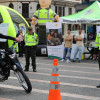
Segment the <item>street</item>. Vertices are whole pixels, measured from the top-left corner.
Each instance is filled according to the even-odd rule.
[[[74,62],[76,63],[72,63],[62,62],[59,60],[58,66],[59,70],[60,85],[61,95],[61,100],[100,100],[100,89],[97,89],[96,86],[100,84],[100,73],[98,69],[98,65],[97,61],[93,60],[84,60],[80,63]],[[16,76],[15,76],[13,72],[11,72],[11,77],[6,81],[2,83],[1,81],[0,86],[0,100],[48,100],[49,89],[51,77],[53,63],[53,59],[49,59],[46,57],[37,57],[37,72],[32,72],[32,66],[30,66],[29,72],[26,72],[32,84],[32,86],[33,88],[31,93],[29,94],[28,95],[20,85],[18,81]],[[25,58],[23,57],[24,58],[19,58],[20,61],[23,66],[25,66]]]

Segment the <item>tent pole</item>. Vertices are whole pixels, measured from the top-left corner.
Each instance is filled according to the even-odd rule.
[[[85,30],[87,35],[86,40],[86,45],[87,43],[87,39],[88,35],[87,30],[87,23],[86,26],[86,30]]]

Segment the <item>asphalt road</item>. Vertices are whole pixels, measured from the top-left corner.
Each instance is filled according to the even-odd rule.
[[[99,85],[100,81],[100,73],[98,69],[98,65],[97,61],[91,60],[84,60],[80,63],[76,63],[78,62],[72,63],[63,62],[59,61],[59,66],[58,64],[59,71],[60,77],[59,75],[60,81],[61,99],[62,100],[100,100],[100,89],[97,89],[96,86]],[[0,86],[0,100],[48,100],[49,89],[50,83],[51,78],[52,68],[53,59],[49,59],[46,57],[37,57],[37,72],[32,72],[32,66],[30,66],[30,68],[29,72],[26,73],[28,76],[32,84],[32,86],[33,88],[31,93],[29,94],[26,93],[23,88],[22,88],[17,80],[16,76],[11,71],[11,77],[8,78],[10,79],[2,83],[1,81]],[[24,56],[23,58],[19,58],[20,61],[24,68],[25,64],[25,61]]]

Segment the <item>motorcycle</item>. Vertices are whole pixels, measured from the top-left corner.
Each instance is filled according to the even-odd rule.
[[[9,76],[10,78],[10,72],[11,70],[15,72],[14,73],[16,76],[18,80],[21,85],[25,90],[27,93],[30,93],[32,89],[32,87],[31,83],[29,79],[23,70],[23,69],[19,61],[14,48],[12,47],[17,43],[14,42],[12,46],[8,49],[6,50],[2,50],[1,48],[0,53],[0,82],[4,82],[6,79],[7,81]]]

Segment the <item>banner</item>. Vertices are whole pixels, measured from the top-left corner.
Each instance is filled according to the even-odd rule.
[[[55,22],[51,23],[52,22],[47,22],[46,25],[46,29],[47,39],[47,43],[48,57],[51,58],[56,58],[60,59],[63,58],[63,54],[64,46],[62,43],[62,24],[60,23]]]
[[[26,28],[24,23],[20,23],[22,24],[19,24],[19,29],[23,31],[22,32],[24,35],[26,32]]]
[[[7,23],[1,23],[0,26],[0,33],[4,34],[2,35],[7,35],[8,31],[8,28],[9,24]],[[1,39],[0,37],[0,42],[6,42],[6,39]]]
[[[96,26],[96,32],[97,34],[100,33],[100,26]]]

